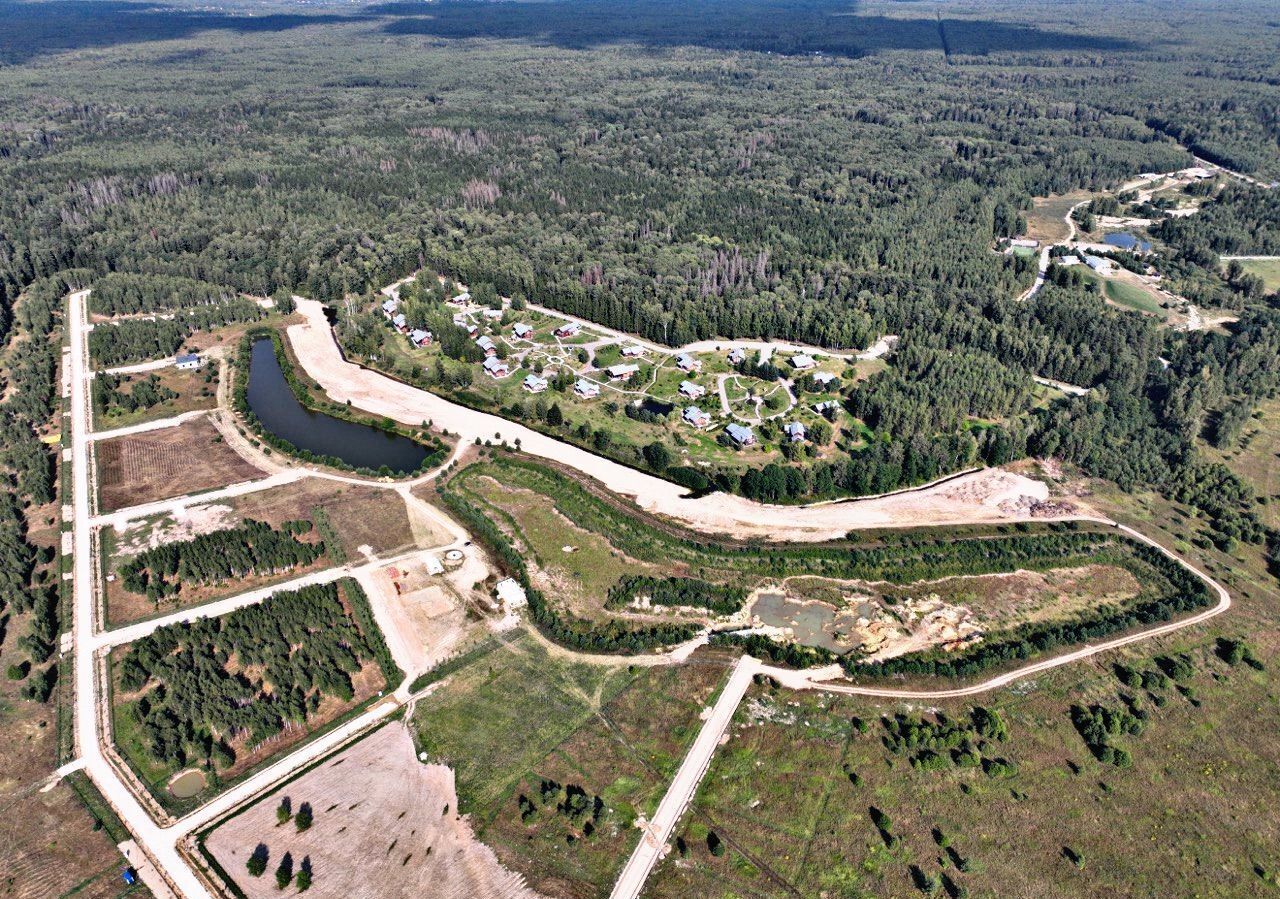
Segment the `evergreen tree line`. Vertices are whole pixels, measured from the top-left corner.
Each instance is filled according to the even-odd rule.
[[[140,726],[146,751],[157,761],[176,768],[199,760],[225,770],[237,759],[231,744],[242,739],[249,748],[280,733],[287,726],[306,726],[327,697],[349,703],[354,697],[353,677],[376,653],[343,602],[350,582],[336,584],[319,585],[276,594],[259,604],[238,609],[222,616],[162,627],[132,644],[118,667],[118,685],[125,693],[143,692],[130,704]]]
[[[179,593],[187,585],[209,585],[233,579],[276,574],[309,564],[322,556],[326,550],[323,542],[304,542],[297,537],[310,533],[314,527],[310,521],[287,521],[278,530],[264,522],[248,519],[236,527],[199,535],[189,540],[167,543],[145,550],[122,564],[119,569],[122,585],[129,591],[144,595],[156,602]]]
[[[59,632],[58,599],[56,549],[36,547],[29,539],[30,515],[54,499],[56,479],[55,447],[42,440],[56,409],[56,375],[59,346],[49,337],[61,318],[60,307],[65,294],[87,284],[92,275],[85,271],[68,271],[30,283],[14,308],[16,328],[30,339],[10,342],[5,353],[6,396],[0,404],[0,623],[0,645],[4,640],[10,613],[29,613],[29,623],[16,644],[27,655],[30,665],[18,667],[28,673],[21,695],[35,702],[47,702],[57,682],[57,665],[52,660]],[[0,315],[0,325],[10,324],[6,315]]]
[[[98,324],[89,334],[89,349],[95,365],[109,367],[161,358],[175,354],[191,334],[224,326],[231,323],[257,321],[265,315],[265,311],[251,300],[235,299],[227,302],[176,311],[171,318],[128,319],[117,322]]]
[[[622,609],[636,600],[646,598],[653,604],[671,606],[682,606],[703,608],[718,614],[731,614],[740,610],[747,596],[747,590],[739,586],[709,583],[698,579],[673,577],[661,578],[639,575],[627,575],[609,589],[605,604],[608,609]]]
[[[111,272],[96,281],[89,302],[91,311],[100,315],[111,316],[168,311],[223,304],[236,299],[237,295],[234,289],[184,277],[159,274],[138,274],[122,272]]]

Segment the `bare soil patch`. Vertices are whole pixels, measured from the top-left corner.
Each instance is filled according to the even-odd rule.
[[[1044,242],[1058,242],[1068,239],[1069,230],[1064,218],[1072,206],[1091,197],[1087,191],[1077,190],[1066,194],[1033,199],[1033,209],[1026,214],[1027,222],[1027,237]]]
[[[421,764],[415,757],[412,737],[403,725],[390,724],[223,824],[207,837],[206,848],[250,899],[280,896],[271,873],[287,851],[298,868],[307,859],[315,875],[309,894],[318,897],[378,896],[382,899],[416,899],[427,895],[439,899],[534,899],[538,895],[524,886],[523,877],[502,867],[492,851],[474,837],[469,819],[458,815],[453,773],[447,766]],[[314,824],[300,834],[292,824],[276,826],[276,808],[286,795],[296,811],[304,801],[313,808]],[[258,878],[247,875],[245,864],[259,842],[269,847],[268,873]]]
[[[262,476],[263,472],[246,461],[227,445],[205,415],[173,427],[104,441],[96,445],[100,509],[106,512],[154,501],[217,488]]]

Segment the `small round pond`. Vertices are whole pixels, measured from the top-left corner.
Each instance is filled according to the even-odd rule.
[[[168,784],[168,790],[175,798],[184,799],[194,797],[204,789],[206,781],[203,772],[197,769],[189,769],[176,775]]]
[[[429,453],[428,448],[411,439],[370,426],[347,421],[305,408],[293,393],[276,358],[273,341],[268,337],[253,342],[247,391],[248,405],[264,429],[303,450],[321,457],[333,457],[353,467],[378,470],[385,466],[390,472],[402,474],[419,470]]]

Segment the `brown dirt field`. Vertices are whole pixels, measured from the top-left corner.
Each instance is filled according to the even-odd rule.
[[[218,827],[207,839],[206,847],[250,899],[266,899],[280,895],[271,874],[286,852],[293,856],[295,869],[308,859],[315,875],[309,895],[319,897],[352,897],[460,899],[536,899],[537,894],[523,886],[523,877],[500,866],[493,852],[474,838],[469,820],[459,817],[452,770],[442,765],[423,765],[415,759],[413,741],[406,727],[393,722]],[[275,809],[286,795],[295,809],[308,802],[314,811],[314,826],[300,834],[292,825],[276,826]],[[248,875],[244,865],[260,841],[269,847],[268,873],[257,879]]]
[[[123,859],[105,831],[94,831],[91,817],[68,784],[62,783],[43,794],[39,789],[54,769],[57,733],[53,705],[35,705],[18,697],[22,682],[0,679],[0,811],[0,895],[8,899],[43,899],[60,896],[79,886],[77,896],[92,899],[117,895],[123,885],[118,881]],[[27,657],[15,648],[16,638],[27,630],[26,615],[10,620],[0,653],[0,670]]]
[[[119,895],[124,887],[119,875],[126,862],[104,830],[95,831],[89,814],[70,787],[64,782],[45,794],[33,789],[16,801],[6,805],[0,820],[0,862],[4,872],[0,879],[0,894],[9,899],[48,899],[73,894],[79,899],[102,899]]]
[[[1055,242],[1065,240],[1069,233],[1064,217],[1071,207],[1082,200],[1088,199],[1090,195],[1088,191],[1076,190],[1063,195],[1053,195],[1043,198],[1033,198],[1034,208],[1026,213],[1027,225],[1027,237],[1037,240]]]
[[[175,427],[104,441],[96,445],[100,507],[104,513],[153,501],[217,488],[262,476],[263,472],[243,459],[224,443],[213,424],[204,415]]]

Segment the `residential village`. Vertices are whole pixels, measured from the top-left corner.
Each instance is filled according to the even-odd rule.
[[[853,450],[866,439],[868,429],[845,411],[841,396],[854,384],[881,370],[897,338],[889,338],[862,354],[846,354],[796,346],[748,341],[709,341],[678,349],[657,346],[598,325],[568,318],[547,308],[495,296],[479,302],[466,287],[440,280],[452,323],[474,347],[471,379],[460,386],[474,404],[515,411],[518,417],[551,417],[569,425],[595,429],[607,417],[619,434],[638,447],[662,438],[685,462],[755,465],[776,455],[822,457],[837,447]],[[393,363],[428,371],[434,366],[457,367],[458,363],[441,352],[439,337],[407,317],[401,296],[411,279],[383,288],[380,309],[385,321],[402,339],[387,342],[385,352],[398,354]]]

